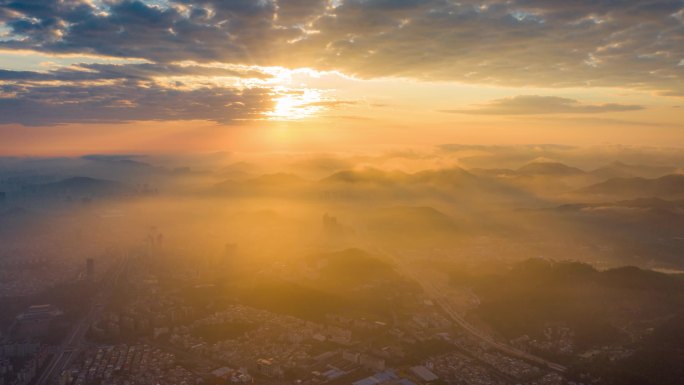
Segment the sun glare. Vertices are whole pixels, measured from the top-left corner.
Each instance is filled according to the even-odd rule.
[[[313,115],[322,109],[322,104],[323,100],[320,91],[309,89],[298,91],[286,91],[280,96],[275,99],[275,105],[273,110],[267,113],[270,120],[297,120],[306,118]]]

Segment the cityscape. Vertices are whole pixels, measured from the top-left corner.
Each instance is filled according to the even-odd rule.
[[[563,1],[511,0],[0,0],[0,385],[680,385],[684,376],[684,3],[680,0]]]

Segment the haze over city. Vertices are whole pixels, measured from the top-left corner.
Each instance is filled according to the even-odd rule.
[[[437,0],[0,0],[0,385],[230,384],[369,385],[486,384],[680,384],[684,333],[684,4],[679,0],[607,1]]]

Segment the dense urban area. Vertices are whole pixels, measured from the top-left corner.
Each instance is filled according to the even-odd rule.
[[[680,169],[612,163],[591,173],[556,162],[532,162],[515,170],[450,168],[411,173],[367,168],[341,171],[315,181],[281,173],[259,174],[240,162],[212,172],[149,166],[134,160],[72,159],[87,176],[68,177],[74,170],[42,176],[29,160],[18,172],[15,159],[5,165],[0,182],[3,192],[0,213],[0,385],[226,384],[230,383],[363,385],[488,384],[674,384],[682,345],[681,312],[683,301],[680,224],[684,224]],[[641,197],[643,187],[626,188],[623,173],[641,174],[629,183],[649,185],[650,198]],[[566,183],[555,194],[539,186],[553,185],[553,181]]]

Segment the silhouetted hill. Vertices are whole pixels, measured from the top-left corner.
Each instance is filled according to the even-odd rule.
[[[541,225],[537,232],[542,232],[549,228],[549,237],[564,237],[567,233],[558,233],[559,226],[565,226],[576,245],[586,245],[593,255],[600,255],[610,261],[619,264],[629,263],[641,266],[682,268],[684,263],[681,257],[684,245],[681,239],[684,226],[684,199],[674,199],[670,200],[654,197],[619,200],[618,197],[592,197],[584,195],[573,197],[585,202],[561,205],[539,210],[521,210],[519,215]],[[583,258],[574,254],[577,248],[567,247],[568,252],[562,258]]]
[[[417,198],[435,198],[463,203],[475,201],[482,202],[486,201],[490,205],[494,204],[524,201],[528,204],[536,199],[532,196],[506,183],[491,177],[475,175],[461,168],[432,169],[413,173],[408,173],[400,171],[386,171],[370,168],[360,170],[349,170],[336,173],[320,181],[319,186],[325,194],[329,194],[335,197],[362,198],[395,198],[415,202]]]
[[[263,282],[244,292],[241,299],[250,305],[266,309],[274,312],[292,315],[306,319],[319,321],[323,320],[326,313],[347,309],[350,305],[346,300],[335,294],[330,293],[296,283],[295,282]]]
[[[467,204],[472,201],[485,202],[489,205],[517,203],[534,204],[538,199],[533,195],[492,177],[475,175],[461,168],[434,169],[411,173],[400,171],[388,171],[375,168],[363,168],[365,169],[338,171],[327,177],[314,182],[304,179],[297,175],[289,173],[266,174],[256,177],[244,179],[230,179],[216,184],[206,191],[211,193],[262,196],[270,194],[281,198],[285,194],[325,199],[372,200],[394,200],[415,202],[419,199],[440,199]]]
[[[274,173],[261,175],[257,177],[241,180],[229,179],[214,185],[211,191],[216,192],[244,194],[266,194],[272,191],[296,190],[304,188],[309,185],[308,181],[294,174],[284,173]]]
[[[480,168],[474,168],[468,170],[475,175],[483,175],[493,177],[500,177],[509,178],[517,176],[519,174],[515,170],[509,169],[498,168],[494,169]]]
[[[639,177],[633,178],[615,178],[578,190],[579,194],[598,196],[634,198],[641,197],[658,197],[663,198],[684,196],[684,174],[673,174],[654,179],[648,179]]]
[[[258,171],[258,167],[252,164],[245,162],[236,162],[220,170],[217,174],[225,178],[232,179],[245,179],[249,177],[254,176]]]
[[[339,282],[345,284],[359,284],[367,280],[371,280],[379,278],[385,278],[394,274],[393,269],[390,264],[374,256],[363,250],[355,248],[351,248],[336,252],[320,254],[310,257],[312,261],[319,265],[319,271],[322,280]]]
[[[557,162],[532,162],[518,169],[516,173],[523,175],[533,175],[556,176],[562,177],[567,176],[577,176],[587,174],[583,170]]]
[[[322,180],[323,184],[330,183],[371,184],[390,185],[388,184],[404,183],[410,180],[410,175],[400,171],[385,171],[373,168],[366,168],[361,170],[348,170],[337,172]]]
[[[667,200],[655,197],[648,198],[639,198],[628,200],[624,200],[612,202],[586,203],[580,203],[566,204],[553,208],[561,211],[575,211],[590,208],[637,208],[648,209],[671,210],[676,210],[684,207],[684,199],[674,200]]]
[[[333,252],[313,254],[305,257],[303,262],[319,275],[315,278],[298,280],[294,283],[276,280],[260,280],[255,286],[244,291],[243,298],[247,303],[281,313],[289,314],[308,319],[322,320],[327,313],[343,314],[349,312],[383,315],[390,314],[394,301],[401,301],[406,290],[416,290],[416,287],[399,275],[389,263],[361,249],[352,248]]]
[[[99,179],[79,176],[66,179],[57,182],[35,185],[31,185],[23,187],[23,192],[39,195],[52,195],[54,196],[67,195],[75,197],[96,197],[121,195],[131,191],[127,186],[121,183],[109,180]]]
[[[426,170],[413,174],[411,180],[420,183],[428,183],[440,185],[452,186],[474,184],[480,183],[481,181],[478,177],[461,168],[446,168],[448,169]]]
[[[317,271],[318,277],[306,282],[309,286],[342,298],[349,304],[353,304],[353,308],[345,309],[349,310],[367,312],[371,314],[386,314],[391,313],[394,303],[403,301],[407,293],[414,293],[419,290],[417,285],[399,274],[389,262],[364,250],[356,248],[348,248],[340,251],[310,255],[306,260],[309,266]]]
[[[507,338],[516,338],[526,334],[535,338],[543,338],[541,331],[554,325],[568,327],[574,335],[573,339],[579,351],[593,347],[614,344],[620,345],[629,343],[637,336],[647,332],[648,325],[655,320],[662,320],[679,312],[684,302],[684,280],[680,277],[632,267],[627,267],[598,271],[589,265],[576,262],[557,262],[540,259],[533,259],[515,265],[510,271],[487,276],[474,276],[460,272],[452,276],[452,282],[458,286],[471,286],[482,302],[475,313]],[[627,335],[624,331],[629,326],[630,331]]]
[[[634,353],[621,360],[612,360],[601,357],[589,363],[584,363],[572,368],[569,374],[575,378],[581,378],[582,373],[591,373],[596,377],[603,378],[601,383],[609,385],[680,385],[684,376],[684,329],[684,317],[680,314],[667,320],[634,346]]]
[[[135,156],[123,155],[99,155],[87,155],[80,158],[79,165],[69,172],[68,174],[84,176],[106,180],[125,181],[125,183],[131,186],[144,185],[148,186],[153,185],[157,186],[171,181],[168,179],[175,175],[172,171],[164,167],[155,166],[151,164],[138,160]]]
[[[237,180],[229,179],[221,182],[217,183],[213,186],[211,188],[212,191],[220,191],[222,192],[234,190],[238,188],[242,182]]]
[[[476,176],[461,168],[454,168],[430,170],[425,170],[412,174],[399,171],[387,171],[371,168],[367,168],[362,170],[348,170],[338,172],[322,180],[323,183],[372,184],[384,185],[403,184],[427,184],[447,186],[463,185],[474,184],[480,182]]]
[[[361,233],[376,239],[383,247],[412,246],[419,245],[429,247],[439,247],[452,244],[466,235],[480,230],[488,224],[484,222],[476,223],[462,218],[458,221],[453,217],[430,206],[392,206],[370,210],[363,214],[362,221],[357,227],[361,229]]]
[[[246,180],[247,183],[254,185],[273,187],[286,187],[297,186],[306,183],[305,179],[302,178],[294,174],[286,173],[276,173],[272,174],[266,174],[253,178]]]
[[[611,163],[590,172],[591,174],[603,179],[620,178],[640,177],[649,178],[655,178],[670,174],[676,171],[676,168],[663,166],[635,165],[627,164],[619,161],[616,161]]]
[[[537,161],[525,165],[516,170],[506,169],[473,169],[472,171],[475,175],[492,178],[507,184],[512,188],[524,191],[539,197],[554,198],[559,195],[596,182],[597,178],[589,174],[578,168],[573,167],[557,162],[551,162]]]
[[[92,154],[80,157],[82,159],[94,162],[99,162],[108,164],[113,165],[132,167],[139,168],[149,168],[153,167],[150,164],[132,159],[127,156],[117,156],[107,155]]]

